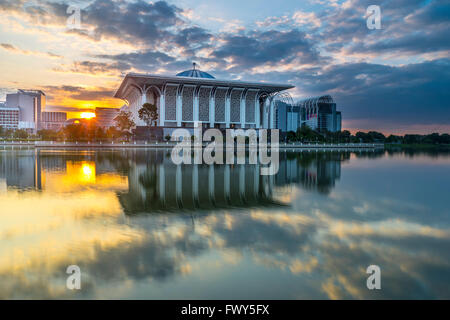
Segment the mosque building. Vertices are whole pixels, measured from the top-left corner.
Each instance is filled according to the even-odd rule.
[[[269,129],[276,128],[276,121],[275,102],[277,94],[293,88],[293,85],[259,82],[252,82],[232,80],[220,80],[209,74],[198,69],[194,62],[193,69],[179,73],[175,76],[130,73],[126,75],[114,96],[126,102],[125,110],[131,112],[132,116],[137,128],[146,126],[145,122],[139,119],[138,113],[144,103],[148,102],[156,105],[158,112],[157,127],[162,128],[164,136],[170,134],[176,128],[182,127],[187,128],[194,128],[195,123],[202,123],[203,128],[216,128],[220,129],[233,128],[240,128]]]

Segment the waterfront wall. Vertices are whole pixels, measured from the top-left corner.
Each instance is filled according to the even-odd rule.
[[[175,146],[177,142],[146,142],[142,143],[134,142],[129,143],[121,142],[101,142],[97,143],[83,142],[63,142],[41,141],[34,141],[30,142],[24,141],[6,141],[0,142],[0,146],[24,146],[40,148],[44,147],[57,148],[171,148]],[[384,144],[380,143],[350,143],[328,144],[314,144],[292,143],[285,143],[283,142],[278,144],[280,149],[384,149]],[[204,147],[209,143],[204,143],[203,146]],[[270,148],[270,143],[266,145]]]

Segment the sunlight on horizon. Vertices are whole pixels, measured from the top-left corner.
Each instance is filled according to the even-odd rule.
[[[85,119],[91,119],[96,117],[96,114],[93,112],[83,112],[80,114],[80,118]]]

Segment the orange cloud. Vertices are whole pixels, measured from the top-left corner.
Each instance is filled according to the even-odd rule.
[[[113,95],[114,89],[99,87],[64,86],[49,86],[42,88],[47,93],[47,111],[66,111],[68,119],[73,118],[80,118],[84,112],[93,112],[97,107],[118,108],[122,107],[125,103],[123,101],[112,97]]]

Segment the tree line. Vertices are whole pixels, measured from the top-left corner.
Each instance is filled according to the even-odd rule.
[[[286,141],[291,142],[318,143],[375,143],[398,144],[406,144],[410,145],[415,144],[422,144],[443,145],[450,144],[450,135],[435,133],[425,135],[413,134],[406,134],[402,136],[398,135],[389,135],[387,136],[380,132],[375,131],[363,132],[359,131],[353,135],[347,129],[339,132],[332,132],[326,131],[320,132],[312,129],[305,125],[295,131],[288,132],[285,137]]]
[[[114,119],[114,126],[108,128],[100,127],[94,119],[81,119],[76,121],[76,123],[66,125],[57,130],[44,129],[37,131],[37,134],[32,134],[23,129],[6,129],[0,126],[0,137],[4,139],[31,140],[58,141],[91,141],[95,142],[116,140],[125,141],[129,141],[133,135],[132,128],[135,127],[135,122],[133,121],[131,112],[121,111]],[[139,111],[139,118],[145,122],[149,127],[156,124],[158,119],[157,108],[155,104],[145,103]]]
[[[133,129],[136,125],[132,118],[132,112],[120,111],[118,115],[114,118],[115,126],[107,128],[99,127],[94,119],[87,120],[81,120],[76,123],[67,125],[58,130],[39,130],[36,135],[29,134],[26,130],[20,129],[13,130],[0,127],[0,137],[4,139],[36,139],[48,141],[101,141],[112,140],[129,141],[133,136]],[[353,135],[347,129],[339,132],[319,131],[314,130],[305,125],[294,131],[289,131],[281,137],[287,142],[318,143],[378,143],[395,144],[418,145],[450,145],[450,135],[435,133],[425,135],[413,134],[407,134],[403,136],[397,135],[390,135],[386,136],[382,133],[374,131],[364,132],[357,132]],[[158,118],[157,106],[155,104],[145,103],[138,112],[139,118],[145,122],[148,127],[156,126]],[[167,141],[171,137],[165,137]]]

